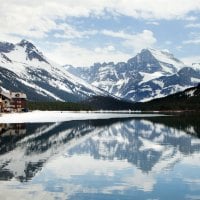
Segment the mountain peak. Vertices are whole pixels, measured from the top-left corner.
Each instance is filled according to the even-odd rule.
[[[157,54],[155,53],[159,54],[162,54],[170,56],[174,56],[173,57],[175,56],[167,49],[164,49],[160,50],[153,48],[145,48],[147,49],[142,49],[141,52],[142,53],[148,52],[152,54]]]
[[[21,42],[17,44],[20,46],[25,47],[29,49],[36,49],[36,48],[32,43],[27,40],[24,39],[20,41]]]
[[[31,42],[25,39],[22,39],[19,44],[23,45],[24,44],[31,44],[29,43],[33,44]]]
[[[147,48],[149,49],[144,49],[140,52],[143,53],[148,51],[157,61],[158,61],[162,63],[171,64],[175,66],[178,70],[184,67],[185,66],[183,62],[176,58],[169,50],[165,49],[160,50],[151,48]]]
[[[150,53],[152,52],[150,51],[154,49],[146,48],[144,50],[143,48],[140,52],[140,53],[137,54]]]
[[[24,48],[26,53],[27,53],[27,56],[29,60],[36,59],[38,60],[46,63],[49,64],[48,62],[43,55],[30,41],[24,39],[20,41],[21,42],[16,45],[23,47]]]
[[[174,55],[167,49],[163,49],[149,48],[144,48],[146,49],[142,49],[140,53],[145,52],[149,52],[153,53],[158,52],[165,54]]]
[[[1,86],[6,89],[15,91],[19,90],[26,92],[27,96],[29,100],[37,101],[41,100],[44,101],[48,100],[71,101],[77,101],[85,99],[95,95],[108,95],[108,93],[103,91],[68,73],[64,68],[57,64],[50,61],[30,42],[26,40],[23,40],[18,43],[14,44],[8,43],[2,43],[2,52],[1,49],[1,42],[0,45],[0,68],[1,66],[0,74]],[[10,47],[13,47],[10,51]]]
[[[0,52],[3,53],[8,53],[13,50],[15,46],[14,45],[14,44],[6,42],[0,42]]]
[[[134,57],[128,60],[129,65],[131,66],[138,72],[153,73],[159,71],[166,75],[172,74],[177,72],[177,71],[181,69],[186,65],[176,58],[175,57],[172,53],[167,50],[159,50],[151,48],[145,48],[147,49],[142,49],[140,53],[139,53]]]
[[[141,53],[146,52],[150,52],[155,50],[156,49],[148,48],[144,48],[146,49],[142,49],[141,52]]]

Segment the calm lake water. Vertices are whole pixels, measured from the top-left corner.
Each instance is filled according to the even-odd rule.
[[[4,200],[11,199],[39,199],[43,200],[60,199],[88,200],[92,199],[103,200],[103,199],[122,200],[144,199],[153,200],[161,199],[166,200],[200,199],[200,124],[199,117],[195,116],[173,116],[168,117],[161,117],[137,119],[124,119],[75,121],[62,123],[28,124],[1,124],[0,133],[0,199]]]

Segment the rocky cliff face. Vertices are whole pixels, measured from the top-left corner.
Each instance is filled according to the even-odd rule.
[[[26,93],[29,100],[49,100],[72,101],[78,101],[92,96],[99,95],[104,95],[105,92],[89,84],[66,71],[63,67],[56,64],[48,60],[33,44],[26,40],[22,40],[19,44],[6,43],[2,42],[0,44],[0,86],[8,90],[18,91],[22,91]]]
[[[200,81],[200,67],[189,67],[179,60],[175,58],[173,54],[167,51],[161,51],[153,49],[144,49],[134,57],[125,62],[114,64],[113,62],[100,64],[98,63],[88,68],[75,68],[71,66],[67,66],[66,69],[70,72],[83,79],[89,83],[93,85],[103,89],[114,95],[127,100],[138,101],[145,101],[150,100],[154,98],[162,97],[185,89],[191,86],[197,85]]]

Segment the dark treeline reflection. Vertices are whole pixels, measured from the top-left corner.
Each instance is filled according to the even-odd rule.
[[[196,141],[200,135],[200,125],[198,116],[186,115],[182,116],[176,116],[135,119],[122,120],[118,119],[100,120],[75,121],[59,123],[32,124],[2,124],[0,130],[0,180],[9,180],[15,178],[22,182],[32,179],[48,160],[58,154],[72,156],[75,154],[88,154],[95,159],[99,159],[114,160],[112,159],[124,160],[138,167],[144,172],[148,173],[161,160],[173,158],[178,153],[184,155],[189,155],[200,151],[200,143]],[[164,152],[170,149],[170,152],[164,156]],[[173,160],[174,164],[179,161]],[[173,165],[172,162],[169,167]]]
[[[151,122],[156,123],[161,123],[167,126],[172,127],[177,129],[182,130],[189,134],[191,134],[199,138],[200,138],[200,114],[198,113],[194,114],[196,113],[185,112],[187,113],[177,113],[176,115],[172,115],[168,117],[156,117],[149,119]],[[191,129],[192,127],[193,131],[191,133]]]

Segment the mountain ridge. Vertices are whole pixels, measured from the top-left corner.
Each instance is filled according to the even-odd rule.
[[[5,42],[0,42],[0,74],[1,86],[8,90],[24,91],[27,95],[29,100],[48,100],[71,101],[79,101],[92,96],[99,95],[108,95],[107,93],[89,84],[83,80],[66,71],[63,67],[50,61],[30,42],[26,40],[22,40],[22,41],[16,44]]]
[[[195,64],[195,67],[186,66],[182,61],[178,59],[171,53],[165,50],[158,50],[150,48],[141,50],[137,55],[131,58],[126,62],[120,62],[115,64],[114,62],[102,63],[96,63],[90,67],[86,68],[81,67],[77,68],[70,65],[63,67],[51,61],[40,52],[34,44],[26,40],[22,40],[16,44],[5,42],[0,42],[0,74],[1,86],[7,90],[22,91],[27,93],[28,99],[34,101],[51,101],[55,100],[62,101],[83,101],[92,97],[99,96],[111,97],[127,101],[142,102],[166,96],[196,85],[200,82],[200,69],[199,64]]]
[[[156,99],[154,99],[148,102],[141,103],[135,103],[133,107],[134,107],[135,110],[150,111],[192,111],[199,112],[200,110],[200,103],[199,105],[200,99],[200,83],[198,86],[194,87],[187,88],[186,90],[172,94],[168,96]]]
[[[154,49],[144,49],[135,56],[131,58],[126,62],[121,62],[114,64],[113,62],[105,63],[96,63],[90,67],[85,68],[81,67],[75,68],[72,66],[67,66],[66,70],[75,75],[83,79],[89,83],[110,93],[120,98],[131,101],[147,101],[156,98],[163,97],[196,85],[200,82],[200,68],[193,68],[184,64],[183,62],[176,58],[173,54],[168,51],[161,51]]]

